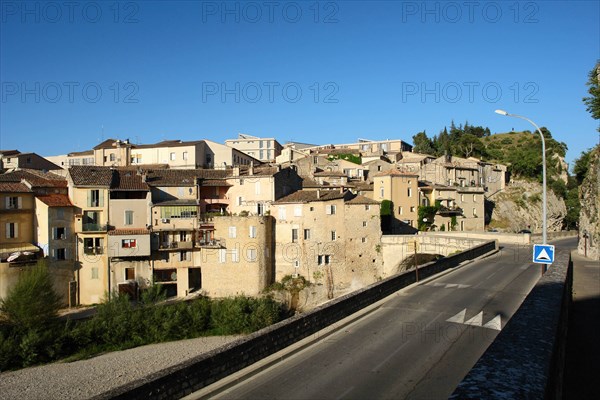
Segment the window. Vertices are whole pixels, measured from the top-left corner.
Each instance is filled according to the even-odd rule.
[[[311,206],[309,209],[311,212],[314,211],[314,207]]]
[[[366,243],[367,242],[367,238],[366,237],[362,237],[361,240],[362,243]]]
[[[384,187],[380,187],[380,198],[383,198],[384,196]]]
[[[336,214],[336,206],[334,205],[326,205],[326,214],[328,215],[332,215]]]
[[[298,229],[293,228],[292,231],[292,243],[296,243],[298,240]]]
[[[473,216],[476,217],[477,217],[477,212],[476,208],[473,208]]]
[[[294,260],[294,268],[296,268],[296,269],[300,267],[300,261],[298,260]]]
[[[257,234],[257,227],[255,226],[250,226],[249,229],[249,237],[252,238],[256,238]]]
[[[231,226],[228,228],[228,232],[229,238],[236,238],[237,236],[237,230],[235,226]]]
[[[408,188],[407,191],[407,195],[408,197],[412,197],[412,188]]]
[[[310,229],[304,229],[304,236],[303,234],[304,240],[310,240],[311,234],[311,233]]]
[[[255,262],[257,258],[257,249],[253,248],[248,248],[247,250],[246,257],[248,262]]]
[[[175,161],[176,159],[176,154],[175,152],[171,152],[170,155],[170,159],[171,161]]]
[[[109,156],[109,160],[112,162],[116,161],[116,155],[113,153],[112,152]]]
[[[410,212],[414,212],[413,213],[415,212],[415,207],[413,206],[410,207]]]
[[[302,215],[302,206],[295,206],[294,209],[294,216],[297,217],[301,217]]]
[[[182,156],[183,160],[186,160],[187,162],[188,158],[188,152],[186,151],[184,151]]]
[[[363,221],[362,224],[363,227],[367,227],[367,221]]]
[[[219,252],[219,263],[225,263],[226,261],[226,249],[220,249]]]
[[[284,206],[279,206],[278,212],[280,221],[281,220],[286,220],[286,207]]]
[[[313,164],[318,164],[318,156],[314,156],[313,159]]]
[[[232,262],[239,262],[239,254],[238,249],[233,249],[232,251],[231,249],[231,254]]]
[[[331,260],[331,256],[329,255],[324,255],[324,263],[326,264],[330,264]]]
[[[22,202],[21,197],[15,196],[9,196],[11,197],[6,197],[6,209],[21,209],[22,207]]]
[[[99,272],[98,267],[92,267],[91,270],[91,279],[99,279]]]
[[[136,243],[136,239],[123,239],[122,242],[122,248],[135,248],[137,247]]]
[[[179,261],[190,261],[191,258],[189,252],[187,251],[181,251],[179,254]]]
[[[401,206],[399,206],[398,211],[399,215],[403,215],[403,207]]]
[[[473,197],[473,202],[476,203],[477,201],[477,195],[474,194]]]
[[[365,205],[365,210],[368,211],[370,210],[370,205]]]
[[[180,231],[179,234],[179,240],[180,242],[184,242],[187,241],[187,232],[185,231]]]
[[[237,201],[237,205],[240,206],[243,204],[243,198],[242,196],[238,196]]]
[[[66,228],[64,227],[57,227],[53,228],[53,239],[66,239]]]
[[[323,257],[322,255],[318,255],[317,258],[317,263],[318,265],[322,265],[323,263]]]
[[[101,238],[84,238],[84,254],[102,254],[103,252],[103,239]]]
[[[60,248],[54,250],[54,258],[57,260],[66,260],[66,249],[62,248]]]
[[[332,232],[331,230],[331,240],[334,241],[335,241],[337,237],[336,232],[334,229]]]
[[[127,225],[133,225],[133,216],[134,212],[131,210],[126,210],[125,213],[125,220],[124,224]]]
[[[264,154],[263,150],[260,150],[259,153],[259,159],[263,159],[264,158]]]
[[[18,236],[18,224],[16,223],[6,223],[6,238],[17,238]]]
[[[262,203],[257,203],[257,215],[261,216],[264,215],[264,204]]]
[[[135,268],[125,268],[125,280],[135,280]]]
[[[103,207],[103,198],[102,194],[103,194],[100,190],[96,189],[94,190],[89,190],[88,193],[87,206],[90,207]]]
[[[256,195],[260,195],[261,193],[261,185],[260,181],[256,181],[258,182],[255,182],[255,193]]]

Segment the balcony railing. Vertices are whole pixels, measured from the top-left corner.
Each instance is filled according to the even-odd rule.
[[[171,250],[192,249],[194,245],[194,242],[190,241],[173,241],[171,242],[161,242],[159,246],[159,250]]]
[[[225,239],[213,239],[209,240],[203,239],[201,239],[195,242],[196,247],[217,248],[222,248],[226,247],[225,244]]]
[[[105,232],[109,229],[107,224],[89,223],[83,223],[82,226],[82,231],[85,232]]]
[[[459,215],[463,214],[463,212],[462,208],[455,206],[448,207],[441,205],[438,211],[438,214],[443,215]]]
[[[84,254],[91,255],[98,255],[103,254],[103,247],[99,246],[95,246],[93,247],[85,247],[84,250]]]

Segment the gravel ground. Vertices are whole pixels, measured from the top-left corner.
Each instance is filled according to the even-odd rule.
[[[68,363],[57,363],[8,372],[0,373],[0,399],[38,399],[42,400],[59,399],[86,399],[176,364],[214,349],[237,339],[242,336],[213,336],[144,346],[123,351],[109,353],[85,360]]]

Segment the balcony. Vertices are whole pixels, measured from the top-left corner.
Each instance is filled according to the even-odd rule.
[[[107,224],[89,223],[82,223],[82,231],[85,232],[107,232],[108,230],[108,226]]]
[[[103,254],[103,247],[99,246],[95,246],[93,247],[85,247],[84,250],[84,254],[89,255],[99,255]]]
[[[438,212],[438,214],[444,216],[460,215],[464,214],[462,208],[455,206],[448,207],[441,205],[440,206]]]
[[[192,249],[194,246],[194,242],[190,241],[173,241],[171,242],[164,242],[160,243],[159,248],[159,250],[166,250],[164,251],[173,250],[185,250]]]
[[[205,239],[201,239],[197,241],[196,241],[195,245],[196,247],[207,248],[226,248],[225,239],[211,239],[209,240]]]

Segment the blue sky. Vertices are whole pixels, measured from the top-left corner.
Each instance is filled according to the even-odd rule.
[[[127,1],[21,2],[1,0],[0,55],[0,148],[54,155],[90,149],[103,138],[129,138],[132,142],[151,143],[166,139],[208,139],[221,142],[240,133],[311,143],[346,143],[361,138],[378,139],[397,138],[412,142],[412,136],[423,129],[431,136],[452,122],[488,126],[493,133],[533,128],[524,121],[494,114],[498,108],[529,117],[568,145],[567,161],[572,161],[584,150],[598,143],[597,122],[587,113],[581,100],[587,93],[587,75],[600,57],[600,3],[596,1],[503,1],[455,2],[390,1],[374,2],[348,1],[315,2],[311,1],[239,2],[203,1]]]

